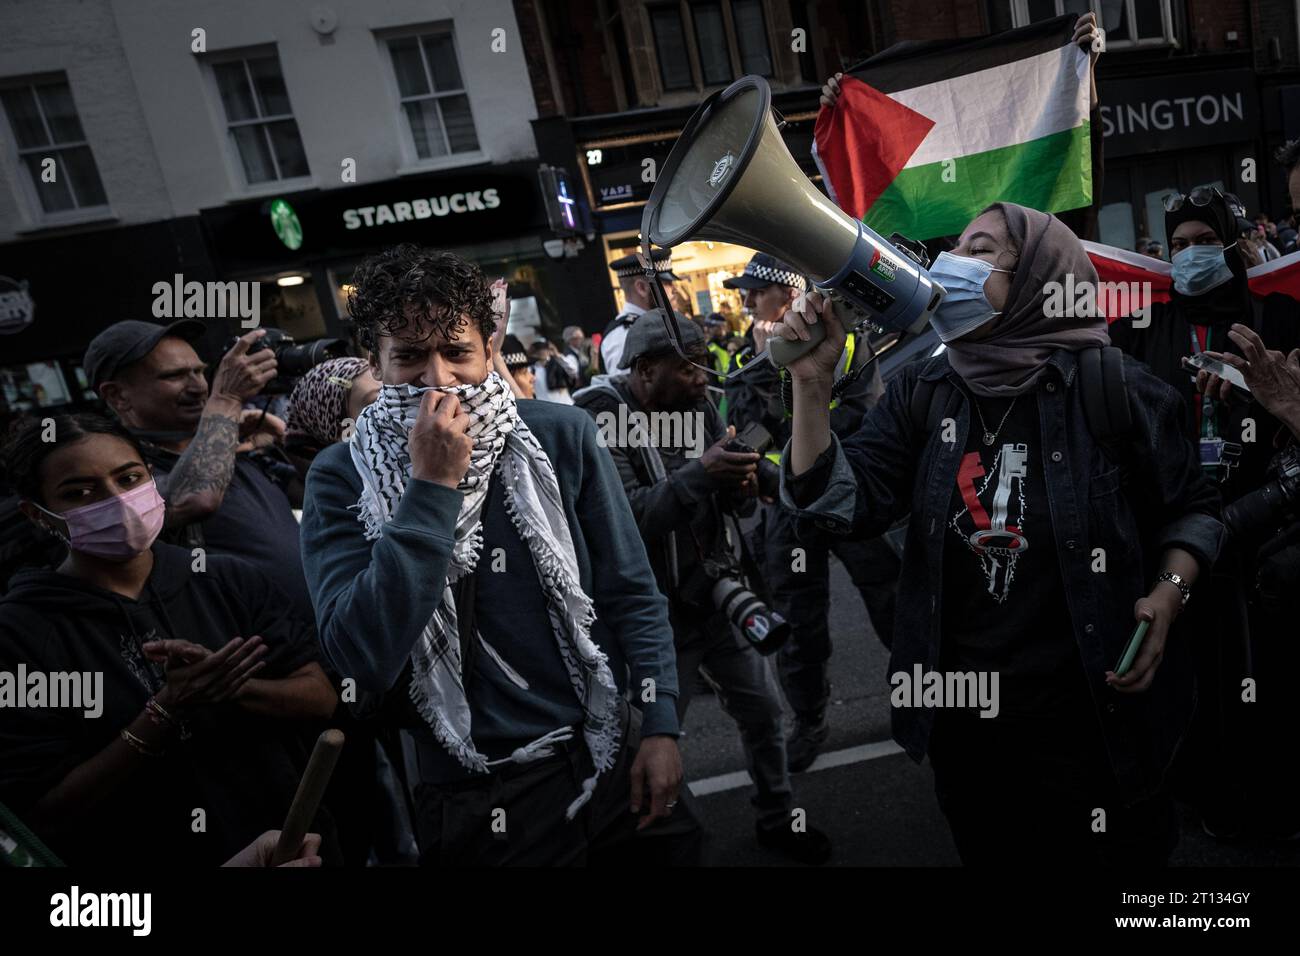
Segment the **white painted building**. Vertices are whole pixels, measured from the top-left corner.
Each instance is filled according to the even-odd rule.
[[[345,186],[345,159],[354,161],[355,183],[537,156],[530,123],[537,116],[512,6],[508,1],[334,0],[325,3],[249,0],[0,0],[0,84],[6,121],[0,123],[0,243],[71,224],[136,223],[197,214],[200,210],[270,194]],[[56,183],[40,183],[41,161],[55,158]]]

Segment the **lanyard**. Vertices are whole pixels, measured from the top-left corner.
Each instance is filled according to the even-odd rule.
[[[1213,399],[1208,393],[1201,396],[1201,401],[1197,409],[1197,431],[1203,438],[1213,438],[1217,436],[1214,403]],[[1205,337],[1203,346],[1197,331],[1197,326],[1189,323],[1191,342],[1191,353],[1195,355],[1210,349],[1211,329],[1209,325],[1205,326]]]

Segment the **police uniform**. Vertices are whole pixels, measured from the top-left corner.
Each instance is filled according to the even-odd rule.
[[[761,555],[772,606],[790,622],[792,635],[777,657],[782,686],[797,721],[788,746],[792,771],[806,769],[826,735],[825,711],[830,697],[829,664],[832,648],[827,615],[829,600],[829,554],[834,553],[844,565],[861,596],[878,634],[887,644],[892,634],[897,579],[902,563],[883,537],[865,541],[840,539],[827,543],[811,544],[798,540],[791,515],[777,504],[767,506],[753,534],[754,552]],[[791,432],[791,417],[781,397],[783,372],[766,363],[728,382],[728,420],[740,433],[750,422],[758,421],[773,435],[774,445],[767,457],[778,464]],[[843,439],[858,430],[869,408],[879,400],[884,390],[877,366],[862,374],[830,408],[832,430]],[[728,288],[759,289],[775,283],[807,292],[808,281],[787,264],[760,252],[751,259],[743,275],[723,282]],[[836,380],[870,359],[870,349],[863,347],[863,335],[850,333],[835,373]],[[801,549],[805,564],[794,570],[795,548]]]
[[[648,310],[628,302],[624,308],[603,331],[600,349],[602,369],[606,374],[613,374],[617,372],[628,330],[638,317]],[[629,254],[612,261],[609,266],[617,278],[644,276],[644,270],[635,254]],[[671,271],[671,254],[665,250],[652,250],[652,257],[660,281],[674,282],[679,280]]]

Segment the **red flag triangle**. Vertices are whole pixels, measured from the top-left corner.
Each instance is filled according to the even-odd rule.
[[[820,164],[824,171],[830,193],[841,209],[860,220],[899,173],[935,124],[933,120],[894,100],[858,79],[846,76],[840,79],[841,91],[837,108],[830,110],[823,108],[817,118],[814,134]]]

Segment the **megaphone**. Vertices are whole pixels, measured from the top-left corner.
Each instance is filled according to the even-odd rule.
[[[690,118],[670,154],[644,208],[641,229],[643,242],[668,248],[691,239],[718,240],[751,247],[789,262],[821,291],[832,293],[842,322],[848,330],[866,320],[884,328],[915,333],[922,330],[946,294],[942,286],[932,281],[925,269],[865,225],[842,212],[803,173],[785,146],[772,111],[770,87],[761,76],[748,75],[707,98]],[[775,337],[768,343],[772,362],[783,367],[812,349],[826,336],[823,324],[810,326],[811,341],[792,342]]]

